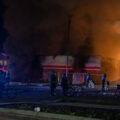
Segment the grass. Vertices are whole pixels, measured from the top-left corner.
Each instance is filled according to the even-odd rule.
[[[95,98],[90,99],[88,98],[89,99],[83,98],[65,98],[61,99],[58,99],[60,100],[56,102],[67,102],[80,103],[94,104],[103,105],[114,105],[116,106],[120,105],[120,100],[118,99],[109,99],[111,98],[106,99],[102,99],[98,98],[99,99]]]
[[[36,120],[99,120],[97,119],[90,118],[84,117],[79,117],[67,115],[55,114],[49,113],[39,112],[27,111],[23,110],[7,109],[0,108],[0,120],[18,120],[18,118],[24,120],[25,117],[25,120],[27,119]]]

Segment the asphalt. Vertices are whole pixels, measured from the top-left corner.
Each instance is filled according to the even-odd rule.
[[[11,94],[11,92],[6,94],[2,94],[4,95],[0,98],[0,103],[7,103],[12,102],[10,103],[19,102],[38,102],[45,101],[49,101],[63,97],[62,96],[62,92],[60,87],[57,88],[55,92],[56,92],[57,96],[53,97],[50,96],[50,88],[48,87],[30,86],[26,86],[21,85],[17,86],[10,86],[9,88],[13,90],[15,92]]]
[[[0,99],[0,105],[8,104],[23,103],[28,103],[41,104],[45,104],[61,106],[61,105],[68,106],[75,106],[84,107],[97,108],[114,109],[120,109],[120,106],[112,105],[113,106],[109,105],[100,105],[94,104],[80,103],[62,102],[57,102],[56,104],[56,101],[63,98],[65,96],[63,96],[61,87],[57,87],[56,91],[54,92],[56,92],[56,96],[52,97],[51,95],[50,97],[50,88],[47,86],[43,87],[35,86],[25,86],[22,85],[18,86],[9,86],[16,91],[16,96],[12,98],[8,98],[8,96],[4,96],[4,97]],[[95,96],[102,95],[103,97],[106,96],[112,97],[114,96],[114,92],[113,91],[107,92],[100,92],[100,88],[97,88],[93,89],[85,89],[83,94],[91,96],[97,95]],[[99,91],[99,95],[98,93]]]

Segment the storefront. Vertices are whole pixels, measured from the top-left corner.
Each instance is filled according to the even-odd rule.
[[[49,77],[53,71],[56,72],[57,78],[58,78],[58,82],[60,82],[61,77],[63,73],[66,73],[66,69],[68,71],[68,75],[73,69],[73,64],[74,60],[72,56],[68,56],[68,59],[67,56],[55,56],[57,57],[50,56],[46,56],[46,57],[42,63],[43,69],[43,80],[44,82],[48,82],[49,81]]]
[[[99,84],[100,78],[99,80],[100,76],[101,65],[101,61],[100,57],[96,56],[92,57],[92,55],[88,60],[88,61],[85,65],[84,69],[84,73],[79,70],[78,71],[74,69],[74,65],[73,67],[74,62],[75,62],[73,57],[71,56],[70,55],[67,60],[67,57],[68,56],[55,56],[57,57],[50,56],[46,56],[43,62],[42,61],[43,71],[43,82],[48,82],[50,76],[53,71],[56,72],[57,78],[58,78],[58,82],[60,82],[61,78],[63,73],[66,73],[66,69],[68,71],[68,75],[70,75],[72,80],[72,83],[75,84],[81,84],[85,82],[87,73],[91,74],[92,79],[96,79],[95,80],[96,85],[98,81]]]

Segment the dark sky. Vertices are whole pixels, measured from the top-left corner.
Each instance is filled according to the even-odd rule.
[[[60,43],[63,38],[64,27],[66,23],[64,23],[65,21],[64,15],[62,14],[60,6],[56,3],[51,2],[43,0],[40,1],[36,0],[35,1],[29,0],[25,0],[27,1],[21,0],[16,2],[16,0],[13,0],[8,3],[8,11],[6,15],[6,25],[8,30],[10,34],[14,40],[12,41],[18,41],[15,43],[15,47],[17,43],[23,48],[23,49],[26,48],[26,51],[23,50],[23,52],[26,52],[30,50],[38,53],[39,54],[56,54],[57,50],[58,46],[60,46],[61,43]],[[20,41],[20,45],[19,43]],[[54,47],[54,51],[53,49]]]
[[[56,0],[24,0],[14,0],[10,1],[6,0],[6,4],[8,7],[8,9],[6,13],[6,27],[8,30],[12,38],[8,41],[9,47],[11,43],[11,45],[10,49],[8,51],[14,52],[14,47],[17,53],[17,48],[19,53],[20,50],[22,55],[23,53],[27,54],[33,52],[33,51],[38,54],[60,54],[61,48],[63,52],[64,47],[63,44],[65,44],[67,31],[67,14],[72,14],[71,35],[71,41],[69,42],[71,51],[72,53],[76,53],[76,51],[80,46],[83,42],[86,37],[86,33],[87,35],[88,33],[89,26],[86,19],[86,16],[88,15],[76,16],[76,13],[83,2],[79,2],[76,0],[66,0],[68,1],[61,0],[63,1],[59,0],[56,2]],[[80,21],[80,18],[75,18],[77,17],[83,17]]]

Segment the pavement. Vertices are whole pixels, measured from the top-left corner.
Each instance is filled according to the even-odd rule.
[[[50,95],[50,90],[49,86],[41,87],[37,86],[33,86],[15,85],[13,86],[9,86],[12,88],[16,91],[16,96],[13,98],[9,98],[6,96],[0,99],[0,105],[6,104],[23,103],[30,103],[41,104],[62,105],[69,106],[67,105],[71,106],[70,105],[74,106],[85,107],[87,106],[88,107],[101,108],[112,109],[110,108],[115,109],[120,109],[120,106],[103,105],[90,104],[84,103],[73,103],[69,102],[65,103],[61,103],[59,100],[56,104],[56,101],[61,99],[65,96],[63,96],[61,87],[57,87],[56,91],[54,92],[56,92],[56,96],[52,97]],[[98,97],[98,96],[102,95],[102,97],[106,96],[110,97],[107,99],[109,99],[113,98],[114,94],[114,92],[113,91],[107,92],[100,92],[100,88],[97,88],[93,89],[85,89],[82,94],[88,98],[92,96]]]
[[[0,103],[7,103],[11,102],[9,103],[20,102],[38,102],[45,101],[49,101],[63,97],[62,96],[62,94],[61,87],[58,87],[55,92],[56,92],[57,96],[55,97],[51,97],[50,94],[50,88],[47,86],[43,87],[35,86],[31,86],[17,85],[13,85],[8,88],[12,89],[11,88],[15,91],[15,97],[11,98],[13,97],[9,98],[8,95],[2,95],[4,96],[0,99]],[[8,94],[11,95],[11,94],[12,93]]]

